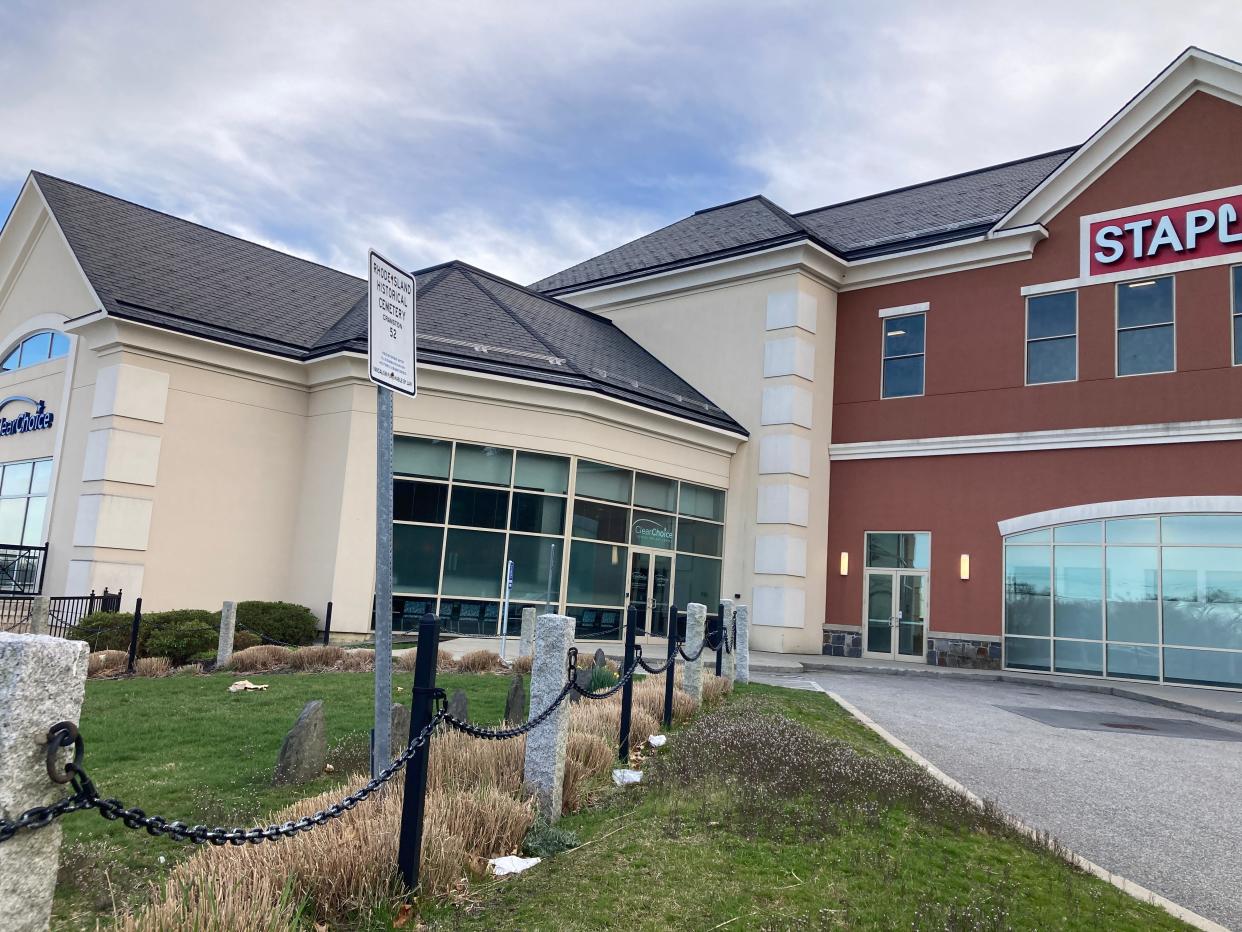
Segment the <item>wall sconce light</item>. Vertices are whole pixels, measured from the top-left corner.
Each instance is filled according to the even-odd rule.
[[[960,557],[960,580],[970,580],[970,554],[962,554]]]
[[[840,555],[840,576],[847,576],[849,571],[849,553],[844,551]]]

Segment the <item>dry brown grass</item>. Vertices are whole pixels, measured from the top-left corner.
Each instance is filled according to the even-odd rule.
[[[289,666],[289,659],[294,652],[288,648],[277,645],[259,645],[241,650],[233,654],[228,663],[228,669],[237,673],[263,673]]]
[[[727,678],[705,673],[703,680],[703,704],[710,706],[718,703],[732,691],[733,685]]]
[[[169,675],[172,669],[171,659],[164,657],[150,657],[146,658],[137,658],[135,665],[135,675],[145,677],[159,677]]]
[[[114,650],[95,651],[89,654],[87,676],[92,678],[111,675],[124,670],[127,663],[128,655],[126,651]]]
[[[303,672],[315,672],[333,670],[343,661],[346,652],[342,647],[330,645],[326,646],[307,646],[291,652],[287,662],[292,670]]]
[[[512,672],[522,674],[528,674],[532,671],[533,657],[529,655],[516,657],[512,665]]]
[[[616,747],[598,735],[570,731],[563,787],[563,806],[568,812],[578,809],[585,803],[588,790],[594,777],[609,772],[616,763]]]
[[[337,669],[342,671],[357,672],[366,672],[374,670],[374,662],[375,652],[371,649],[358,648],[354,649],[344,650]]]
[[[525,738],[497,741],[475,738],[456,731],[450,731],[437,735],[429,758],[428,783],[430,789],[438,791],[461,791],[490,786],[515,793],[520,791],[525,750]]]
[[[479,650],[465,654],[457,660],[457,672],[466,673],[478,673],[493,672],[505,669],[500,657],[497,653],[485,650]]]

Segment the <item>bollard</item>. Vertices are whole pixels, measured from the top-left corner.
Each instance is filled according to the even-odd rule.
[[[399,835],[398,866],[407,890],[412,893],[418,888],[419,880],[427,777],[431,741],[429,740],[414,752],[406,767],[401,824]],[[437,617],[429,612],[423,615],[419,625],[411,706],[410,738],[419,734],[434,718],[434,696],[439,634]]]
[[[326,607],[322,642],[323,646],[328,646],[330,637],[331,625],[333,610],[333,602],[329,601]]]
[[[667,661],[664,697],[663,725],[666,730],[672,727],[672,717],[677,647],[680,637],[678,610],[676,604],[670,604],[667,631],[668,642],[667,647]]]
[[[138,597],[135,602],[135,607],[131,624],[130,640],[127,655],[127,674],[134,674],[138,649],[138,643],[142,617],[142,598]]]
[[[733,600],[726,599],[721,602],[720,629],[724,655],[718,654],[722,661],[718,674],[733,683],[735,671],[736,643],[735,645],[734,619],[735,613]]]
[[[687,605],[685,638],[688,646],[688,652],[692,654],[703,644],[702,650],[693,661],[686,661],[683,673],[683,689],[698,706],[702,700],[703,652],[707,650],[705,645],[706,627],[706,608],[704,604],[691,602]]]
[[[747,605],[739,604],[736,609],[735,666],[735,681],[744,684],[749,683],[749,610]]]
[[[570,703],[564,702],[528,734],[524,762],[524,785],[534,794],[543,817],[550,822],[555,822],[561,816],[563,783],[570,716]],[[547,708],[561,695],[567,680],[567,653],[573,642],[576,623],[572,617],[549,614],[537,617],[534,633],[532,669],[530,683],[530,706],[532,716]]]
[[[624,764],[629,760],[631,717],[632,710],[633,680],[631,676],[622,689],[618,759]],[[624,663],[621,671],[622,675],[633,666],[635,655],[635,641],[638,622],[638,610],[636,605],[631,604],[627,611],[624,653]]]
[[[50,599],[46,596],[37,596],[31,602],[31,610],[29,622],[29,633],[33,635],[47,635],[49,631]]]
[[[234,633],[236,622],[236,603],[231,601],[224,601],[222,608],[216,663],[216,669],[224,669],[230,661],[233,650]]]
[[[84,694],[89,648],[86,642],[43,636],[0,633],[0,764],[0,816],[12,820],[34,807],[52,804],[68,794],[48,778],[46,747],[50,726],[63,721],[78,722]],[[34,932],[48,929],[55,887],[62,830],[60,820],[40,829],[20,831],[0,847],[0,925],[8,932]]]
[[[536,622],[536,609],[532,607],[526,607],[522,609],[518,657],[528,656],[532,655],[534,634]]]
[[[715,650],[714,673],[719,678],[722,674],[724,649],[723,626],[725,614],[725,603],[720,601],[716,615],[716,619],[710,626],[712,641]]]

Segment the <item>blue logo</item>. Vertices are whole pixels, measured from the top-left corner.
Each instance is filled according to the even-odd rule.
[[[51,428],[54,420],[54,414],[45,411],[45,402],[41,400],[36,400],[27,396],[10,396],[0,401],[0,411],[13,403],[18,402],[34,406],[36,410],[32,412],[24,412],[11,419],[0,415],[0,437],[40,430]]]

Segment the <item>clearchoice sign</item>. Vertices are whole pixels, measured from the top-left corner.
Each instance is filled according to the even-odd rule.
[[[1234,261],[1242,249],[1242,187],[1238,187],[1082,217],[1082,275],[1086,277],[1186,263],[1205,265]]]

